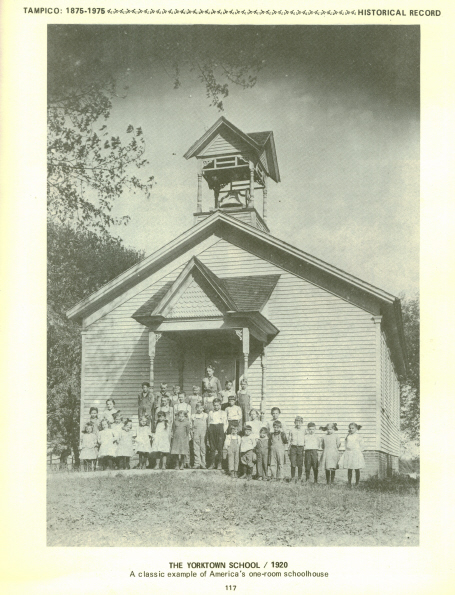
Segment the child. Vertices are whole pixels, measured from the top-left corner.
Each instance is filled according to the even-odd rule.
[[[259,440],[260,431],[264,424],[261,422],[260,417],[259,411],[253,408],[249,413],[249,422],[248,422],[252,429],[252,435],[255,441]]]
[[[85,471],[94,471],[96,459],[97,459],[97,436],[94,434],[93,425],[90,421],[85,424],[81,438],[80,451],[80,459]]]
[[[222,402],[221,409],[224,410],[228,407],[229,403],[228,400],[230,395],[236,396],[232,381],[227,380],[225,383],[225,389],[220,393]]]
[[[202,403],[202,396],[200,393],[200,388],[197,386],[193,386],[193,394],[191,395],[189,399],[189,403],[191,408],[191,415],[194,415],[196,412],[196,408],[198,403]]]
[[[172,440],[171,455],[177,455],[176,469],[183,470],[186,461],[189,455],[189,440],[191,427],[188,418],[185,417],[185,412],[181,410],[177,413],[177,418],[174,423]]]
[[[323,452],[321,460],[321,465],[324,470],[325,468],[326,476],[327,485],[334,483],[336,469],[338,464],[339,456],[339,448],[341,443],[339,437],[333,433],[338,430],[336,423],[329,423],[324,427],[320,427],[321,430],[326,431],[327,435],[322,438],[322,444]]]
[[[214,399],[221,393],[221,384],[218,378],[214,374],[214,367],[209,364],[206,369],[206,375],[203,379],[203,396],[204,410],[207,414],[214,409],[213,403]]]
[[[238,470],[240,454],[241,438],[238,434],[238,421],[233,421],[230,428],[231,432],[227,435],[224,443],[223,454],[223,458],[228,460],[228,469],[231,477],[236,478],[238,474]]]
[[[130,419],[126,419],[124,423],[120,437],[119,443],[117,449],[117,457],[119,457],[119,469],[130,469],[130,460],[134,453],[133,442],[132,422]]]
[[[120,412],[113,413],[114,422],[111,426],[111,429],[114,434],[115,448],[115,452],[113,460],[113,465],[115,469],[120,469],[120,457],[117,452],[118,450],[118,446],[120,441],[124,423],[126,421],[122,417]]]
[[[113,432],[110,428],[110,425],[107,419],[102,419],[101,424],[101,429],[98,435],[98,442],[100,446],[99,449],[98,456],[101,467],[104,471],[106,468],[113,469],[113,458],[115,457],[116,451],[115,436]]]
[[[202,400],[196,404],[196,412],[192,416],[192,428],[194,461],[193,468],[198,469],[196,468],[206,469],[206,443],[205,445],[207,430],[207,424],[208,414],[203,411],[203,407]]]
[[[160,405],[155,411],[155,420],[160,412],[164,413],[169,425],[169,429],[173,427],[174,417],[174,412],[173,407],[169,404],[170,398],[169,392],[161,397]]]
[[[290,432],[289,436],[291,469],[291,481],[297,482],[297,481],[302,479],[302,475],[304,455],[304,447],[305,431],[303,428],[303,419],[300,415],[295,418],[295,427]],[[295,477],[296,467],[298,471],[298,478]]]
[[[167,456],[170,451],[170,425],[168,420],[164,411],[159,411],[157,414],[155,434],[153,435],[152,452],[156,454],[156,461],[154,469],[157,470],[160,468],[160,460],[161,462],[161,468],[166,470],[166,462]]]
[[[254,466],[254,449],[256,445],[256,441],[252,435],[252,428],[250,424],[246,424],[244,428],[244,436],[242,436],[240,448],[241,461],[244,469],[244,473],[242,477],[246,477],[247,480],[251,480],[252,478]]]
[[[174,418],[178,416],[176,415],[181,411],[183,412],[186,419],[189,420],[191,415],[191,405],[186,402],[185,399],[185,394],[184,392],[180,392],[178,396],[178,401],[174,406]]]
[[[142,415],[139,422],[139,426],[136,433],[136,449],[139,456],[139,463],[137,468],[142,469],[146,469],[151,450],[151,442],[150,442],[152,435],[150,428],[150,424],[149,419]]]
[[[362,426],[352,422],[349,426],[349,432],[345,440],[345,450],[343,460],[343,468],[348,469],[348,486],[351,487],[352,483],[352,470],[355,470],[355,485],[358,486],[360,479],[360,469],[366,466],[362,451],[364,450],[362,439],[358,433]]]
[[[314,484],[318,482],[318,452],[320,448],[320,439],[315,435],[316,427],[314,423],[310,422],[307,426],[307,430],[305,434],[304,443],[304,449],[305,473],[306,481],[309,481],[311,469],[313,469]]]
[[[244,425],[248,422],[249,414],[250,409],[251,411],[251,399],[249,393],[247,392],[248,384],[248,380],[244,377],[241,381],[241,389],[238,391],[237,396],[238,405],[241,409],[242,413],[242,421]]]
[[[268,480],[267,472],[268,468],[269,448],[269,438],[267,428],[263,427],[260,430],[259,438],[256,443],[255,449],[257,460],[257,472],[258,474],[257,479],[261,481],[264,480]]]
[[[88,421],[93,425],[93,432],[97,438],[99,431],[99,425],[100,421],[98,418],[98,408],[96,407],[90,407],[89,413],[90,417]]]
[[[149,382],[143,382],[141,386],[142,390],[138,395],[138,419],[140,419],[144,416],[151,421],[154,407],[154,400],[153,396],[150,391],[150,386]]]
[[[275,406],[271,409],[271,413],[272,419],[267,422],[267,428],[270,434],[274,433],[273,426],[274,422],[278,420],[281,413],[281,412],[280,408]],[[287,437],[288,434],[287,429],[285,423],[281,420],[279,420],[281,424],[282,432],[284,432]]]
[[[221,461],[225,437],[225,433],[228,427],[227,417],[226,412],[221,410],[221,400],[216,396],[213,400],[213,411],[209,411],[208,416],[208,440],[210,448],[211,463],[208,469],[214,469],[216,466],[220,471],[222,468],[222,463]]]
[[[273,422],[273,432],[270,436],[269,441],[270,463],[271,475],[272,480],[281,481],[282,467],[284,466],[285,454],[285,446],[288,442],[287,437],[282,428],[282,423],[277,420]]]
[[[115,401],[112,399],[107,399],[106,402],[106,408],[103,413],[102,419],[106,419],[109,423],[110,424],[112,424],[114,420],[113,418],[113,414],[118,412],[118,411],[115,407]]]
[[[228,433],[230,433],[230,428],[232,427],[232,423],[235,422],[238,427],[242,428],[242,412],[241,408],[237,405],[235,403],[236,398],[235,395],[230,395],[228,401],[228,406],[225,410],[227,416],[228,424]]]
[[[178,385],[174,385],[172,388],[172,394],[169,396],[171,396],[170,403],[171,406],[175,406],[178,402],[178,395],[179,395],[181,391],[181,387]]]

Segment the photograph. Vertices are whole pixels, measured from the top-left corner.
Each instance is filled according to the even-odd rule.
[[[421,29],[419,25],[66,24],[47,24],[47,371],[46,544],[52,547],[417,547],[420,542],[420,310],[419,287],[420,217],[420,71]]]

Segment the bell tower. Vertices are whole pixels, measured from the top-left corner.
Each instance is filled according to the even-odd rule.
[[[222,116],[183,156],[187,159],[195,157],[198,165],[197,202],[194,218],[197,223],[218,209],[263,231],[269,232],[267,221],[267,185],[268,177],[278,183],[280,179],[273,135],[271,131],[245,134]],[[203,179],[209,190],[211,205],[208,210],[203,211]],[[262,216],[258,211],[259,202],[262,207]]]

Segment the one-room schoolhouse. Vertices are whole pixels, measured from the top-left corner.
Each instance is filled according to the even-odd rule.
[[[281,407],[281,418],[290,429],[297,414],[318,427],[332,421],[338,424],[340,438],[344,439],[350,422],[361,424],[366,463],[365,475],[377,474],[383,476],[398,468],[400,417],[400,376],[406,372],[406,357],[400,302],[396,297],[310,255],[271,234],[267,213],[269,184],[281,182],[272,132],[244,133],[222,116],[184,155],[197,162],[196,209],[192,227],[73,307],[67,315],[82,325],[82,361],[81,420],[88,419],[90,406],[104,407],[105,399],[114,398],[117,408],[137,425],[137,396],[142,382],[149,381],[153,392],[158,394],[161,382],[178,385],[190,396],[194,384],[200,386],[207,365],[211,362],[223,388],[226,380],[232,380],[237,391],[241,377],[246,377],[253,405],[269,420],[271,406]]]

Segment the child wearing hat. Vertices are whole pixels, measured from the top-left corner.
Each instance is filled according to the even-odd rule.
[[[240,457],[240,449],[242,438],[238,435],[239,423],[234,420],[231,425],[231,432],[226,435],[223,450],[223,458],[228,460],[228,470],[231,477],[236,478],[238,474],[239,461]]]
[[[256,441],[252,435],[252,427],[248,422],[244,428],[244,436],[242,436],[240,448],[240,454],[242,465],[243,465],[244,473],[242,477],[246,477],[247,481],[252,479],[254,464],[254,450],[256,445]]]

